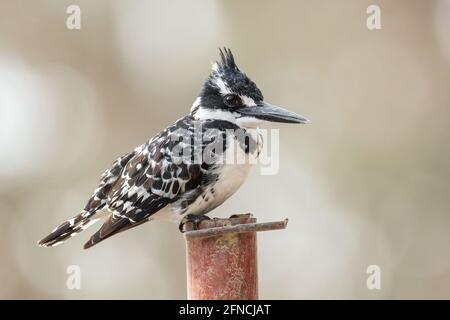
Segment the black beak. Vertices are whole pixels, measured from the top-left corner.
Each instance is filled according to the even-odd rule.
[[[297,123],[302,124],[309,123],[309,120],[295,113],[273,105],[264,102],[256,106],[240,108],[238,111],[240,113],[244,116],[252,117],[266,121],[272,122],[293,123]]]

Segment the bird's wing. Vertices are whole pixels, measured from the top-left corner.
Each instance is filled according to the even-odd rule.
[[[99,185],[96,189],[84,208],[84,212],[88,212],[90,217],[98,211],[102,209],[105,205],[107,201],[109,193],[111,189],[115,184],[120,177],[122,172],[126,165],[135,154],[137,150],[133,150],[133,151],[125,154],[120,157],[114,161],[109,169],[105,171],[101,176]]]
[[[194,162],[192,158],[178,157],[173,153],[174,147],[183,143],[179,137],[193,134],[188,130],[181,133],[174,132],[173,128],[167,129],[147,143],[136,149],[133,156],[123,169],[120,176],[111,188],[108,194],[108,201],[107,205],[112,214],[109,218],[83,247],[88,248],[117,233],[146,222],[151,215],[178,199],[187,192],[198,188],[203,177],[205,168],[200,164]]]

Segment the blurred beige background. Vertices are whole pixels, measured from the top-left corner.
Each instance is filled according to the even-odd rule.
[[[329,1],[112,1],[108,0],[82,1],[0,1],[0,298],[73,298],[186,298],[184,241],[175,225],[158,221],[114,237],[89,251],[81,247],[97,225],[62,245],[51,249],[37,248],[36,241],[84,206],[100,175],[116,157],[142,143],[188,111],[222,45],[231,47],[241,68],[258,83],[268,101],[285,106],[313,120],[311,126],[281,126],[280,170],[277,175],[263,176],[255,169],[240,191],[211,214],[221,216],[250,211],[262,221],[290,218],[288,230],[259,234],[260,298],[275,299],[337,298],[450,298],[450,144],[450,0],[432,1],[363,1],[359,0]],[[72,32],[66,28],[66,6],[76,3],[82,10],[82,30]],[[371,3],[381,6],[382,30],[370,31],[366,28],[366,9]],[[369,291],[366,286],[366,267],[374,263],[382,268],[381,290]],[[66,289],[66,267],[79,264],[82,274],[82,290]]]

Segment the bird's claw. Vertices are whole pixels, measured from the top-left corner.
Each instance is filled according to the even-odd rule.
[[[229,217],[229,219],[238,218],[248,218],[252,217],[252,214],[251,213],[247,213],[245,214],[234,214]]]
[[[205,220],[209,220],[212,219],[205,215],[187,214],[181,221],[179,227],[180,232],[183,233],[187,231],[186,229],[185,231],[185,225],[188,223],[192,223],[192,230],[198,230],[199,228],[200,223]]]

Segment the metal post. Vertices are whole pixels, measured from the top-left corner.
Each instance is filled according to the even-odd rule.
[[[185,234],[187,253],[187,283],[188,299],[211,300],[253,300],[258,299],[257,247],[256,232],[269,230],[284,229],[287,224],[287,220],[267,223],[256,223],[256,219],[250,214],[233,216],[228,219],[214,219],[202,221],[197,230],[193,230],[193,223],[185,224]]]

